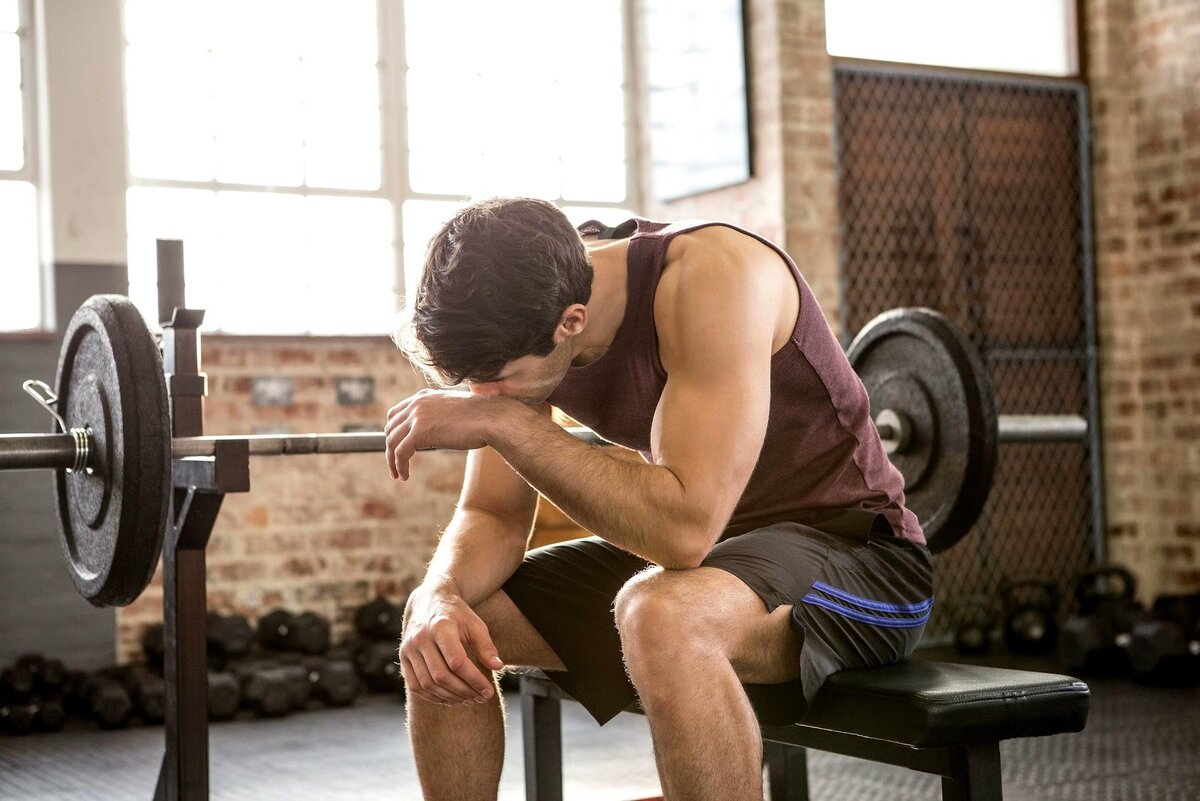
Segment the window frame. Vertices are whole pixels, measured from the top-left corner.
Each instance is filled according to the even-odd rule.
[[[140,177],[133,175],[130,166],[130,141],[126,110],[126,190],[135,187],[193,189],[208,191],[230,191],[358,198],[383,198],[392,205],[393,249],[392,281],[395,294],[404,297],[410,288],[406,286],[404,265],[405,239],[403,217],[404,205],[409,200],[463,203],[471,199],[460,194],[445,194],[413,191],[409,174],[406,31],[403,0],[376,0],[378,56],[377,67],[380,97],[380,125],[381,167],[379,188],[374,190],[310,187],[305,184],[295,187],[229,183],[216,180],[198,181]],[[642,122],[635,113],[638,107],[637,65],[634,50],[636,0],[620,0],[623,77],[621,86],[624,98],[626,195],[619,201],[602,201],[551,199],[559,207],[611,208],[615,210],[640,209],[642,204],[639,167],[642,157],[639,146]],[[121,75],[126,75],[126,59],[129,43],[124,34],[125,4],[122,0]],[[285,335],[321,337],[361,336],[363,332],[315,333],[311,332],[289,332]],[[230,331],[231,336],[268,336]]]

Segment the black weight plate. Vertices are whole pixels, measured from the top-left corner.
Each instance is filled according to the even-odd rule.
[[[902,308],[885,312],[868,323],[853,340],[846,355],[863,382],[871,400],[872,418],[889,406],[909,419],[913,429],[909,447],[902,453],[892,453],[890,458],[906,478],[906,503],[920,521],[931,551],[944,551],[966,535],[979,517],[991,488],[997,455],[998,423],[991,385],[981,358],[969,342],[940,313],[924,308]]]
[[[122,295],[97,295],[88,299],[74,314],[64,336],[57,376],[58,409],[69,427],[90,427],[92,431],[89,471],[55,472],[55,501],[61,541],[70,576],[80,594],[99,607],[127,605],[137,598],[152,578],[161,553],[171,479],[170,422],[166,387],[159,348],[136,307]]]

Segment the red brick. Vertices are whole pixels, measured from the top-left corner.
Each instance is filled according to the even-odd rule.
[[[392,502],[375,499],[371,499],[362,503],[360,507],[360,513],[363,518],[381,520],[394,518],[397,513],[396,506]]]
[[[254,527],[264,527],[268,525],[270,518],[268,507],[264,505],[260,505],[248,509],[244,511],[241,517],[241,522],[246,525]]]

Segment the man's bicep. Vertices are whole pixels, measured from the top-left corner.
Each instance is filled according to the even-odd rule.
[[[655,416],[653,446],[656,462],[672,470],[688,495],[707,505],[714,518],[712,525],[723,526],[732,513],[748,482],[761,450],[767,427],[770,399],[770,363],[757,364],[760,359],[749,358],[741,363],[711,364],[705,370],[679,370],[669,378]]]

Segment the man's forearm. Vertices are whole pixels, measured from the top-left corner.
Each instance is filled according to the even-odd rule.
[[[490,443],[524,479],[587,529],[615,545],[665,567],[692,567],[707,551],[718,525],[705,517],[707,508],[686,496],[686,490],[675,475],[665,467],[622,460],[571,436],[549,419],[539,415],[521,415],[509,426],[499,426]]]
[[[455,514],[439,541],[425,578],[425,584],[444,587],[460,597],[470,606],[478,604],[499,589],[516,570],[523,559],[529,532],[503,519],[480,510],[460,508]]]

